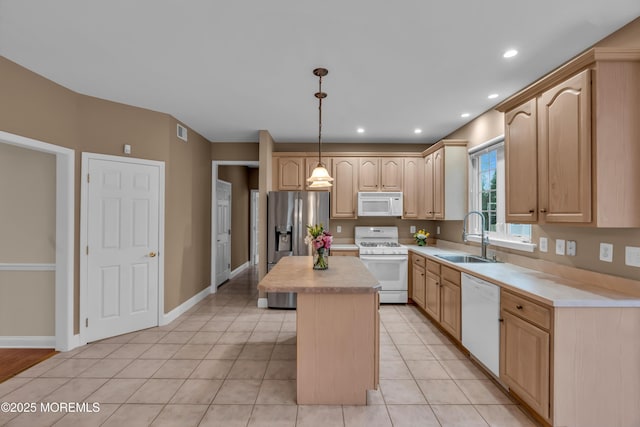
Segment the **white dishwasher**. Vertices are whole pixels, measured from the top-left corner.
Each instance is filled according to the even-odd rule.
[[[500,314],[500,287],[465,273],[462,273],[461,281],[462,343],[470,352],[473,356],[499,378]]]

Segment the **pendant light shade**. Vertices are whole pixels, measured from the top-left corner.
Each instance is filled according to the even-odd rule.
[[[328,95],[322,91],[321,87],[322,83],[322,77],[328,75],[328,70],[323,68],[318,68],[313,70],[313,74],[319,77],[319,91],[314,95],[319,101],[319,116],[318,139],[318,163],[311,175],[307,180],[309,184],[308,188],[327,188],[332,187],[332,183],[334,180],[330,175],[322,161],[321,142],[322,144],[322,100]]]

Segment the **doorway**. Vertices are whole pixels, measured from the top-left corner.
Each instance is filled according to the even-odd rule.
[[[218,179],[216,183],[216,225],[215,229],[216,239],[216,259],[215,263],[216,267],[216,278],[215,283],[216,287],[228,280],[231,272],[231,224],[232,184],[228,182]]]
[[[215,160],[212,163],[212,172],[211,223],[211,293],[217,292],[217,272],[218,268],[217,263],[217,212],[217,191],[218,169],[219,166],[245,166],[251,168],[259,168],[259,162],[255,161]],[[248,261],[247,266],[251,263]],[[249,241],[246,245],[249,246]]]
[[[67,351],[79,345],[74,336],[73,320],[74,316],[73,308],[74,304],[73,270],[74,264],[74,162],[75,154],[74,150],[6,132],[0,130],[0,142],[28,149],[54,154],[56,158],[56,175],[55,240],[56,244],[55,259],[55,342],[49,342],[49,337],[9,337],[5,339],[0,339],[0,345],[4,347],[42,347],[55,346],[56,350]],[[2,270],[23,270],[26,266],[20,265],[1,265]],[[41,269],[36,264],[33,269]]]
[[[82,342],[89,342],[159,325],[163,307],[163,287],[164,179],[164,162],[86,153],[82,155],[81,237],[81,308],[80,329]]]

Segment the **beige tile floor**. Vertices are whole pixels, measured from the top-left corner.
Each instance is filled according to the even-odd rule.
[[[367,406],[296,406],[295,331],[295,311],[256,309],[256,271],[247,270],[169,325],[103,340],[56,356],[0,384],[0,402],[98,402],[100,412],[88,413],[43,412],[18,414],[0,412],[0,425],[21,426],[208,426],[498,426],[512,427],[537,425],[412,306],[381,306],[381,340],[380,389],[369,393]]]

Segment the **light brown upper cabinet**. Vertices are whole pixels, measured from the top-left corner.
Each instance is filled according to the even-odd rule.
[[[422,176],[422,167],[423,159],[418,157],[410,158],[404,158],[403,177],[403,218],[418,218],[420,207],[420,193],[422,190],[423,186],[420,181]]]
[[[403,158],[373,157],[363,157],[359,159],[359,170],[358,187],[359,191],[403,191],[402,183],[403,179]]]
[[[331,218],[357,218],[358,169],[359,159],[352,157],[333,157],[331,163],[331,174],[334,179],[333,187],[331,189]]]
[[[279,157],[278,159],[276,173],[276,188],[281,191],[298,191],[303,190],[305,179],[304,174],[305,170],[304,163],[304,159],[299,157]]]
[[[468,156],[466,146],[466,141],[454,140],[443,140],[428,149],[424,153],[423,171],[424,179],[422,205],[419,217],[424,219],[441,220],[462,220],[466,212],[467,175]]]
[[[305,158],[305,169],[306,171],[304,177],[305,191],[330,191],[332,187],[326,188],[310,188],[309,186],[310,184],[305,180],[310,177],[313,171],[318,164],[318,156],[314,157],[309,157]],[[322,157],[322,162],[327,170],[330,170],[331,166],[331,158],[327,157]]]
[[[543,93],[538,101],[539,127],[538,147],[539,151],[538,165],[539,179],[539,205],[540,219],[545,222],[559,222],[586,223],[591,222],[591,87],[590,70],[586,70]]]
[[[532,99],[505,114],[505,163],[506,221],[510,223],[526,223],[537,222],[538,216],[538,201],[537,126],[537,107],[536,100]]]
[[[404,165],[403,158],[393,158],[383,157],[380,159],[381,165],[381,191],[398,192],[403,191],[403,173]]]
[[[507,221],[548,223],[587,224],[598,227],[640,227],[640,147],[638,140],[640,130],[640,49],[593,48],[499,105],[496,109],[505,112]],[[535,178],[531,159],[537,154],[537,165]],[[533,183],[537,186],[537,196],[533,196]],[[533,155],[533,140],[537,150]],[[527,183],[529,175],[532,182]]]
[[[358,187],[359,191],[380,191],[380,159],[376,157],[368,157],[364,158],[360,158],[359,161]]]

